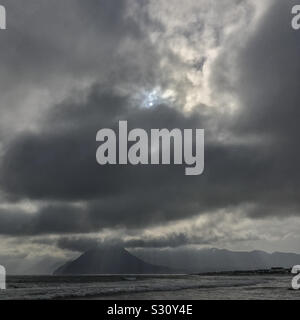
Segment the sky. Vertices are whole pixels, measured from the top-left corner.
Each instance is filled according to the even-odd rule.
[[[47,273],[61,263],[96,244],[116,243],[130,249],[198,248],[214,247],[235,250],[255,250],[300,252],[300,196],[300,187],[298,139],[300,66],[300,32],[291,28],[291,8],[298,2],[293,0],[185,0],[84,0],[0,0],[7,10],[7,30],[0,30],[0,264],[6,265],[8,273]],[[99,166],[96,161],[96,132],[102,128],[116,128],[119,120],[127,120],[130,128],[205,129],[205,172],[200,176],[185,176],[182,166]]]

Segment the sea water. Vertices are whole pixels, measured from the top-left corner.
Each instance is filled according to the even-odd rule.
[[[245,299],[261,299],[265,300],[274,299],[300,299],[300,291],[291,290],[291,283],[292,277],[288,275],[255,275],[235,276],[219,275],[213,276],[191,275],[154,276],[132,275],[113,275],[111,276],[9,276],[7,279],[7,289],[0,291],[0,299],[117,299],[121,299],[169,300],[167,299],[183,300],[187,299],[196,300],[216,299],[220,300]]]

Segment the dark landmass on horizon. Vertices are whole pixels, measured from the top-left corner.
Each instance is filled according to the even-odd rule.
[[[129,252],[125,249],[120,247],[97,247],[86,251],[75,260],[69,261],[54,271],[53,275],[68,275],[125,274],[177,274],[182,273],[193,274],[214,275],[218,274],[235,275],[272,274],[285,274],[290,273],[292,266],[300,264],[300,255],[292,253],[283,253],[277,252],[270,254],[262,251],[242,252],[236,252],[227,250],[213,249],[205,249],[189,252],[188,250],[171,254],[163,251],[155,256],[152,251],[149,255],[139,253],[136,254]]]
[[[291,272],[292,268],[273,267],[269,269],[245,270],[239,270],[227,271],[199,273],[196,275],[207,276],[223,275],[226,276],[242,276],[263,275],[287,275],[291,274]]]
[[[164,274],[175,273],[172,269],[163,266],[159,266],[147,263],[136,257],[123,248],[115,247],[110,247],[106,248],[94,248],[85,252],[75,260],[68,262],[54,271],[54,275],[58,275],[95,274],[156,274],[160,273]]]

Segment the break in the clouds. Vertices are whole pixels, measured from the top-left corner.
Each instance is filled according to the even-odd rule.
[[[298,166],[300,154],[298,150],[299,52],[300,33],[291,28],[291,9],[295,1],[268,0],[263,4],[253,0],[197,1],[167,1],[104,0],[26,1],[26,5],[17,0],[3,1],[8,13],[8,29],[0,34],[1,47],[0,58],[1,117],[0,122],[0,186],[1,190],[0,233],[7,238],[26,237],[30,243],[36,237],[57,237],[61,239],[50,243],[64,249],[78,250],[102,241],[84,239],[90,234],[111,234],[109,240],[130,247],[168,247],[230,243],[236,248],[234,244],[256,241],[263,247],[275,234],[264,239],[258,234],[249,232],[242,222],[248,220],[271,231],[275,224],[274,219],[285,221],[298,218],[300,205],[299,198],[300,181]],[[119,120],[127,120],[130,128],[141,128],[148,130],[158,128],[198,128],[206,130],[205,159],[205,171],[202,176],[190,177],[183,175],[183,166],[99,166],[96,161],[96,132],[102,128],[117,128]],[[220,228],[214,217],[219,211],[227,212],[218,218],[225,222],[227,215],[236,215],[241,224],[238,235],[228,223],[225,233],[220,233]],[[206,231],[202,228],[181,230],[186,220],[192,223],[203,216],[210,220]],[[279,237],[283,239],[294,233],[292,224],[287,223],[284,235],[276,228]],[[176,226],[176,230],[162,236],[155,228]],[[114,230],[123,230],[114,240]],[[142,234],[148,230],[152,236]]]

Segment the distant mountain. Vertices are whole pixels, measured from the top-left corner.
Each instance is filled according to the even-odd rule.
[[[261,251],[241,252],[216,249],[166,249],[164,250],[133,250],[132,252],[137,256],[145,261],[152,263],[154,262],[158,264],[176,269],[186,270],[188,272],[205,272],[245,270],[268,269],[274,267],[279,267],[290,268],[295,265],[300,265],[300,255],[292,253],[284,253],[276,252],[271,254]]]
[[[172,273],[171,269],[167,267],[162,267],[147,263],[136,257],[123,248],[117,247],[110,247],[102,248],[98,247],[90,250],[84,253],[74,261],[70,261],[57,269],[54,273],[56,275],[67,275],[90,274],[157,274]]]

